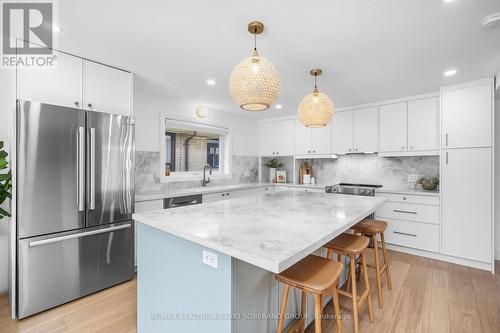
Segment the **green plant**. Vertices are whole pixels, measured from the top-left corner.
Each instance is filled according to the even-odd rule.
[[[0,173],[0,206],[7,198],[11,198],[11,193],[10,191],[12,187],[11,182],[11,172],[10,170],[6,173]],[[6,169],[8,165],[7,159],[8,153],[3,149],[4,143],[3,141],[0,141],[0,171]],[[8,212],[0,207],[0,219],[11,216]]]
[[[269,159],[265,164],[266,167],[271,168],[279,168],[283,167],[284,164],[280,162],[279,163],[277,159]]]

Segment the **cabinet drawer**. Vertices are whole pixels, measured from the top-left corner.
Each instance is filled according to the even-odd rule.
[[[386,198],[390,201],[399,202],[405,202],[417,204],[439,205],[440,201],[439,196],[417,195],[410,195],[394,193],[376,193],[376,196]]]
[[[146,211],[157,210],[163,209],[163,199],[158,199],[160,200],[155,200],[145,201],[135,202],[135,213],[146,212]]]
[[[382,206],[376,213],[376,215],[381,217],[401,219],[413,221],[427,222],[428,223],[439,224],[440,222],[439,206],[431,205],[426,205],[409,203],[393,202],[389,201],[382,205]]]
[[[389,224],[384,234],[387,243],[434,252],[439,252],[439,225],[430,224],[392,219],[386,220]]]

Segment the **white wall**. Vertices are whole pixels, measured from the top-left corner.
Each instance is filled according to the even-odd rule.
[[[13,70],[4,69],[0,69],[0,141],[5,141],[5,149],[9,155],[11,151],[9,146],[12,141],[11,138],[11,129],[13,122],[13,118],[15,110],[15,74]],[[3,218],[0,222],[0,293],[7,291],[8,287],[9,261],[9,244],[10,222],[10,218]],[[10,210],[8,199],[3,205],[2,208]]]
[[[175,119],[191,121],[203,123],[230,128],[232,137],[232,154],[240,156],[257,156],[257,120],[253,117],[247,116],[236,107],[234,113],[230,112],[223,112],[209,109],[205,118],[201,119],[195,116],[196,104],[173,102],[166,97],[137,90],[134,90],[134,115],[136,119],[136,150],[141,151],[160,151],[160,114],[167,111],[167,115]]]
[[[496,94],[495,109],[495,202],[496,200],[495,209],[495,249],[495,256],[496,260],[500,260],[500,89],[498,89]],[[499,76],[497,80],[500,80]]]

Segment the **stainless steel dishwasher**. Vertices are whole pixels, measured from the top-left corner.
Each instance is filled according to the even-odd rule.
[[[202,196],[203,195],[200,194],[196,195],[180,196],[178,197],[164,198],[163,204],[163,208],[166,209],[180,207],[198,204],[202,204]]]

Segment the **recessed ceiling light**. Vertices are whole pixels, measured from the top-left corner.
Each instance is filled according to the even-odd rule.
[[[452,70],[448,70],[444,72],[444,76],[448,77],[451,76],[455,75],[457,72],[457,70],[453,69]]]
[[[217,82],[213,79],[209,79],[206,81],[207,85],[212,86],[214,86],[216,83]]]
[[[277,109],[282,109],[282,105],[280,104],[276,104],[275,107]]]
[[[57,25],[58,24],[53,24],[52,28],[53,32],[61,32],[62,30],[61,26]]]
[[[454,2],[457,0],[443,0],[443,2],[448,3]]]

